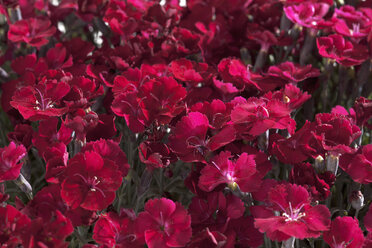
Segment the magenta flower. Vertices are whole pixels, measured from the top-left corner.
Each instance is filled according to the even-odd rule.
[[[316,29],[321,29],[332,25],[332,22],[327,22],[323,19],[328,12],[330,6],[325,3],[315,3],[308,1],[295,5],[295,4],[284,7],[284,11],[286,15],[292,22],[304,27]]]
[[[144,238],[149,248],[165,247],[163,248],[172,247],[183,247],[188,243],[192,235],[191,222],[190,216],[181,204],[165,198],[149,200],[145,205],[145,211],[139,214],[137,221],[137,228]]]
[[[238,186],[241,191],[247,192],[251,192],[257,190],[260,186],[262,175],[260,175],[256,168],[255,155],[249,155],[246,153],[242,153],[236,160],[232,160],[232,156],[230,152],[226,151],[220,152],[220,154],[213,158],[211,162],[202,169],[198,184],[201,189],[208,192],[211,191],[219,185],[222,184],[226,184],[230,187],[234,189]]]
[[[13,142],[12,142],[6,147],[0,148],[0,183],[5,181],[17,179],[20,174],[20,171],[22,167],[23,163],[20,163],[20,161],[27,153],[26,148],[22,145],[17,145]]]
[[[307,190],[301,186],[289,184],[279,184],[271,189],[268,195],[268,201],[272,207],[254,206],[250,208],[255,219],[255,227],[267,235],[270,239],[280,241],[286,240],[292,237],[300,239],[319,237],[323,231],[329,230],[330,220],[330,213],[328,208],[324,205],[311,206]],[[274,213],[279,211],[279,215]]]
[[[326,243],[332,248],[358,248],[362,247],[364,240],[363,232],[359,227],[358,220],[351,217],[345,216],[347,217],[338,217],[332,221],[331,225],[330,230],[324,233],[323,238]]]

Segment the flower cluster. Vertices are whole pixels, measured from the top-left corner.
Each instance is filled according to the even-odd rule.
[[[250,0],[163,0],[68,0],[48,1],[0,0],[0,95],[0,247],[145,247],[154,248],[185,247],[189,248],[278,247],[292,248],[296,247],[372,248],[372,146],[371,142],[372,88],[372,1],[298,0],[274,1]]]

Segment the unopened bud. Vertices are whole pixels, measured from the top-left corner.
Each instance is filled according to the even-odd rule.
[[[289,103],[290,102],[290,98],[288,96],[284,95],[283,96],[283,102],[285,103]]]
[[[321,155],[318,155],[315,160],[314,166],[313,166],[317,173],[323,173],[325,172],[325,168],[324,159]]]
[[[361,191],[353,191],[350,196],[349,199],[351,204],[354,209],[359,210],[364,206],[364,197]]]
[[[232,191],[234,191],[238,188],[238,184],[235,182],[231,182],[233,183],[229,183],[228,186]]]
[[[332,154],[328,154],[326,158],[326,170],[332,172],[335,176],[337,173],[337,172],[339,164],[339,155]]]

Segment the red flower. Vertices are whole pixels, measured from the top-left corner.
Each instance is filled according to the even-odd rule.
[[[287,104],[290,109],[293,110],[297,109],[309,99],[311,98],[311,94],[310,96],[307,92],[302,92],[296,85],[290,84],[286,84],[284,88],[280,89],[280,91],[269,92],[264,95],[267,99],[276,99],[283,102],[283,103]]]
[[[177,155],[181,159],[186,162],[203,161],[210,151],[214,151],[223,146],[235,140],[235,130],[229,125],[226,126],[220,131],[209,139],[206,137],[208,132],[209,124],[207,116],[198,112],[190,112],[188,115],[183,117],[176,125],[174,132],[169,138],[169,146]]]
[[[369,233],[372,233],[372,203],[369,207],[369,209],[367,213],[364,218],[364,225]]]
[[[28,18],[30,19],[20,20],[15,23],[10,25],[8,33],[8,39],[15,42],[23,41],[30,45],[38,48],[48,43],[49,42],[47,38],[51,36],[56,32],[56,28],[53,26],[51,26],[51,21],[38,18]]]
[[[37,148],[40,155],[43,156],[44,152],[49,148],[54,146],[59,147],[68,145],[72,139],[72,130],[64,125],[63,121],[58,131],[57,132],[57,127],[59,123],[59,118],[50,118],[39,122],[38,132],[34,133],[32,141],[33,145]]]
[[[113,161],[118,167],[121,172],[123,177],[125,177],[128,173],[130,166],[128,163],[126,155],[121,149],[118,143],[112,140],[110,140],[100,139],[100,140],[89,142],[82,148],[81,152],[90,151],[92,151],[98,153],[103,159],[107,159]]]
[[[290,134],[294,133],[296,123],[290,116],[291,110],[286,104],[275,99],[271,100],[264,98],[260,98],[250,97],[246,103],[237,105],[231,112],[231,119],[238,133],[239,134],[248,138],[253,136],[257,136],[265,132],[269,129],[287,129]]]
[[[339,153],[351,152],[353,148],[349,147],[354,140],[362,134],[358,126],[354,125],[352,120],[342,115],[325,113],[316,114],[314,126],[315,124],[313,135],[320,145],[320,147],[326,151],[334,152]]]
[[[353,66],[358,65],[364,62],[368,57],[368,51],[367,47],[359,44],[354,44],[349,41],[345,40],[343,36],[337,34],[333,34],[326,37],[317,38],[317,45],[320,55],[330,59],[335,60],[339,63],[344,66]]]
[[[93,234],[93,238],[97,243],[111,247],[125,248],[127,247],[140,248],[144,246],[144,243],[139,241],[135,233],[135,214],[129,210],[122,209],[120,215],[113,212],[101,215],[96,223],[94,227]]]
[[[23,87],[16,91],[14,95],[10,104],[19,111],[24,118],[33,121],[41,120],[46,119],[52,116],[61,116],[67,112],[67,107],[60,106],[60,100],[70,91],[70,87],[67,83],[63,82],[58,82],[55,80],[47,80],[49,81],[41,82],[34,86],[29,86]]]
[[[330,221],[330,213],[328,208],[324,205],[310,206],[309,195],[306,189],[301,186],[289,184],[279,184],[271,189],[268,195],[268,202],[272,204],[272,208],[260,206],[254,206],[250,208],[255,218],[255,227],[259,229],[261,232],[265,232],[270,239],[280,241],[286,240],[292,237],[300,239],[319,237],[322,231],[325,231],[329,229]],[[279,215],[274,214],[279,211]]]
[[[192,84],[196,84],[203,81],[203,79],[201,75],[196,71],[192,62],[186,59],[180,59],[178,60],[173,60],[171,64],[169,69],[173,74],[175,78],[182,81],[189,82],[189,80]]]
[[[86,151],[85,153],[80,153],[71,159],[66,170],[66,179],[62,182],[61,196],[68,206],[74,209],[80,206],[85,209],[95,211],[104,209],[115,200],[115,191],[120,187],[122,180],[121,172],[118,169],[117,165],[113,162],[111,160],[102,158],[98,153]]]
[[[345,216],[347,217],[338,217],[332,221],[331,225],[330,230],[324,233],[323,238],[325,242],[329,244],[331,248],[338,248],[342,247],[349,248],[358,248],[362,247],[364,240],[363,232],[359,227],[358,220],[351,217]]]
[[[366,184],[372,183],[372,144],[369,144],[359,148],[358,152],[354,154],[346,154],[340,157],[340,166],[345,172],[349,174],[354,181],[359,183]]]
[[[58,211],[53,212],[52,217],[48,219],[39,218],[32,220],[31,224],[28,225],[27,232],[24,233],[22,238],[23,240],[24,247],[66,247],[67,245],[65,242],[66,237],[70,235],[74,230],[70,220],[63,215]]]
[[[183,247],[188,243],[192,235],[191,222],[190,216],[181,204],[177,202],[175,203],[171,200],[164,198],[149,200],[145,205],[145,211],[139,214],[137,221],[137,226],[143,235],[146,242],[149,248],[168,247]]]
[[[172,154],[167,145],[161,142],[155,142],[145,141],[147,142],[142,142],[139,146],[139,157],[142,163],[143,163],[149,166],[147,168],[151,170],[155,168],[163,168],[169,166],[172,160],[172,163],[177,158]]]
[[[224,247],[227,241],[227,237],[221,233],[217,231],[210,231],[208,227],[204,230],[194,235],[190,243],[187,247],[188,248],[195,248],[206,247],[215,248]]]
[[[303,81],[308,78],[313,77],[317,77],[320,75],[320,71],[317,69],[312,67],[312,65],[301,66],[292,62],[287,61],[278,65],[272,66],[270,66],[266,74],[266,75],[274,77],[277,77],[288,81],[289,82],[294,84]]]
[[[235,87],[241,91],[242,91],[247,87],[251,87],[259,90],[260,88],[258,85],[249,78],[249,73],[246,66],[239,60],[230,58],[226,58],[222,60],[221,60],[219,64],[218,65],[218,69],[219,73],[224,81],[228,83],[232,83]]]
[[[260,186],[261,181],[262,177],[259,173],[256,168],[256,164],[254,159],[255,155],[249,155],[246,153],[242,153],[237,160],[231,160],[232,156],[230,152],[222,152],[213,158],[212,162],[203,168],[199,180],[199,187],[203,190],[208,192],[211,191],[216,187],[221,184],[227,184],[234,189],[238,185],[239,189],[245,192],[251,192],[257,190]]]
[[[306,188],[310,194],[313,201],[322,201],[328,198],[330,194],[330,189],[334,183],[335,177],[333,174],[327,171],[323,174],[327,175],[320,174],[318,175],[313,167],[310,163],[303,163],[294,165],[289,175],[289,182],[300,185]],[[328,180],[329,177],[332,180]]]
[[[363,97],[359,97],[355,102],[353,108],[355,112],[356,116],[356,121],[358,126],[362,126],[364,125],[369,126],[368,121],[372,116],[372,100],[367,99]]]
[[[23,163],[19,163],[20,160],[27,154],[26,149],[23,145],[17,145],[13,142],[12,142],[6,147],[0,148],[0,183],[5,181],[17,179],[20,173]]]
[[[30,224],[30,219],[25,215],[18,211],[17,209],[10,205],[6,205],[6,207],[0,207],[0,243],[1,247],[16,247],[22,244],[21,241],[22,241],[21,236],[25,231]]]
[[[84,209],[80,207],[73,209],[67,206],[65,202],[62,199],[60,194],[61,186],[58,184],[51,184],[41,189],[35,196],[27,205],[22,211],[22,212],[27,214],[29,217],[34,218],[40,217],[46,220],[52,219],[57,209],[60,212],[70,220],[74,227],[84,225],[90,225],[92,221],[96,219],[96,215],[95,212]]]
[[[186,96],[186,89],[179,84],[173,78],[169,77],[160,77],[155,80],[150,80],[144,83],[140,89],[141,97],[140,97],[143,101],[142,109],[143,107],[149,114],[149,122],[156,120],[161,124],[168,124],[174,116],[178,115],[184,109],[184,105],[182,101]]]

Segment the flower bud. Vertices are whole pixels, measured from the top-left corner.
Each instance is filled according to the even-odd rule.
[[[354,209],[359,210],[364,206],[364,197],[361,191],[353,191],[350,196],[349,199],[349,200],[351,204]]]

